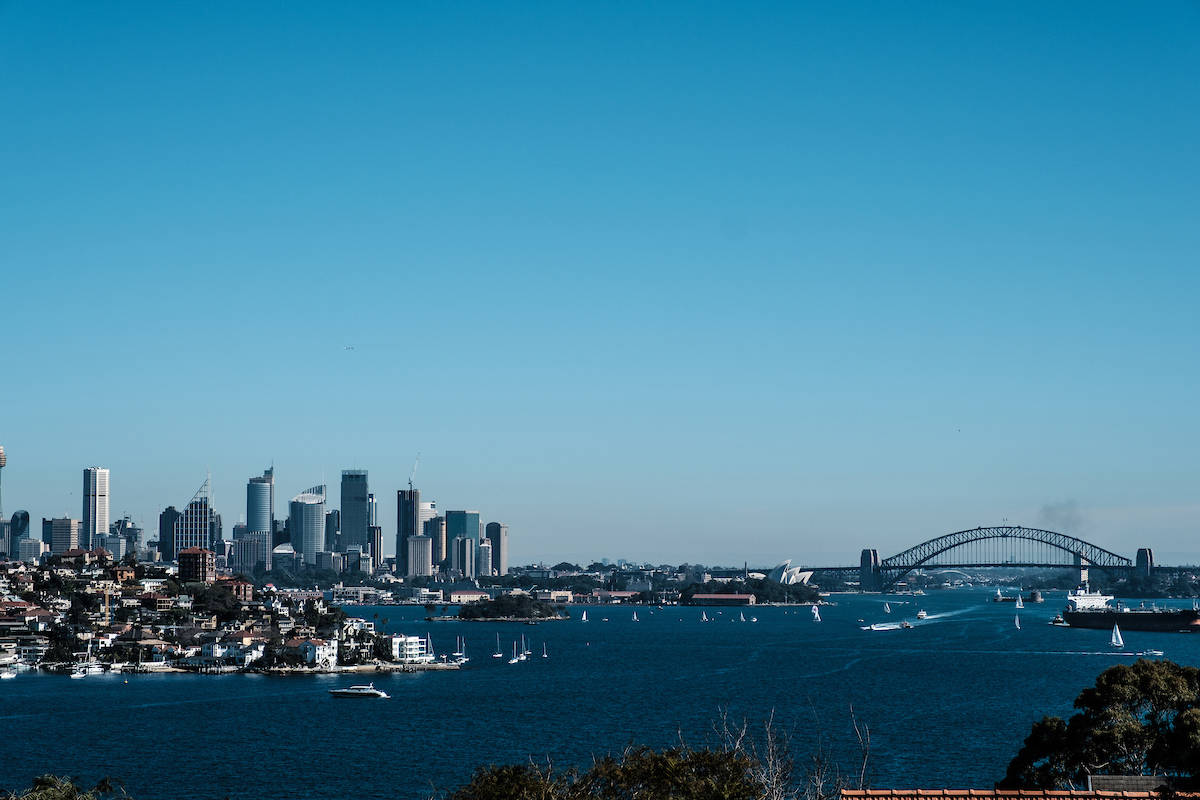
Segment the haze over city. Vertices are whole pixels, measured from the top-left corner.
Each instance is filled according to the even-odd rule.
[[[216,508],[232,526],[245,508],[245,481],[274,462],[281,498],[325,481],[334,504],[341,469],[369,469],[388,553],[395,527],[395,498],[421,452],[415,485],[442,508],[471,508],[511,526],[513,563],[624,557],[676,563],[854,563],[862,546],[890,553],[943,532],[1004,522],[1068,531],[1122,552],[1145,543],[1164,561],[1198,561],[1200,443],[1195,200],[1200,132],[1194,4],[1156,15],[1120,3],[1028,9],[916,4],[692,15],[687,5],[471,7],[471,14],[440,5],[289,6],[289,15],[239,6],[235,15],[156,5],[0,6],[0,107],[5,108],[0,256],[6,388],[0,397],[4,511],[79,516],[81,468],[97,463],[111,469],[112,510],[153,526],[164,505],[183,506],[211,470]]]

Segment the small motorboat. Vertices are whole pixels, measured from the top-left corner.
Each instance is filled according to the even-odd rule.
[[[912,629],[914,626],[909,621],[905,620],[901,622],[901,629]]]
[[[1156,649],[1148,649],[1137,652],[1136,656],[1143,657],[1159,657],[1164,655],[1164,651]],[[4,677],[1,673],[0,677]]]
[[[389,699],[389,695],[381,690],[377,689],[371,683],[366,685],[355,685],[343,688],[329,690],[330,694],[335,697],[343,697],[372,698]]]
[[[9,669],[5,669],[7,670],[0,671],[0,679],[6,680],[7,679],[13,679],[17,677],[16,671]]]
[[[916,617],[918,620],[922,620],[926,619],[928,615],[926,611],[922,609],[917,612]]]

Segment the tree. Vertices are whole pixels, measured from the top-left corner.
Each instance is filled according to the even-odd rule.
[[[1004,779],[997,785],[1003,788],[1063,788],[1085,785],[1089,774],[1150,775],[1190,776],[1200,773],[1200,670],[1171,662],[1140,659],[1132,665],[1117,665],[1099,674],[1095,686],[1083,690],[1073,703],[1078,712],[1066,721],[1056,717],[1045,717],[1034,724],[1023,746],[1010,763]]]

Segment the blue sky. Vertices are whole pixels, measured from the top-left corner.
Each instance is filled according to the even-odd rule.
[[[3,509],[78,516],[82,466],[110,466],[114,509],[153,525],[163,505],[185,503],[210,468],[227,527],[245,513],[244,480],[275,460],[281,498],[352,467],[369,468],[387,533],[394,532],[394,496],[421,451],[417,485],[444,508],[475,508],[510,525],[515,561],[632,557],[658,561],[854,563],[863,545],[889,553],[939,533],[1003,521],[1067,529],[1125,553],[1145,543],[1165,557],[1200,559],[1198,359],[1200,109],[1200,8],[1194,4],[668,3],[484,3],[278,4],[0,3],[0,294],[4,298],[0,440],[9,453]]]

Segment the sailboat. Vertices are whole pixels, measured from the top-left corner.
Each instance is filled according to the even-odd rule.
[[[517,644],[514,640],[513,647],[513,657],[507,661],[508,664],[518,664],[519,660],[517,653]]]
[[[500,637],[498,632],[496,638],[496,651],[492,655],[493,658],[502,658],[502,653],[500,649]]]
[[[739,612],[740,622],[746,622],[746,619],[743,613]]]
[[[584,610],[581,617],[581,621],[584,622],[588,621],[587,612],[588,611]]]
[[[455,651],[451,653],[451,656],[457,659],[463,657],[464,653],[464,638],[460,636],[456,636],[456,644]]]
[[[891,613],[891,609],[889,603],[885,602],[884,607],[883,609],[884,613],[890,614]]]
[[[1022,595],[1018,594],[1016,600],[1015,609],[1023,609],[1024,607]]]
[[[708,620],[706,613],[702,611],[701,621],[703,622],[707,622]]]
[[[543,649],[542,658],[544,659],[548,658],[548,654],[546,648],[546,644],[544,641],[543,645]]]
[[[521,645],[518,657],[519,660],[522,661],[526,660],[530,652],[527,648],[525,638],[523,634],[521,637]]]
[[[633,622],[637,622],[639,621],[636,610],[632,614],[632,620]]]
[[[1114,624],[1111,636],[1110,643],[1111,646],[1117,648],[1122,648],[1124,644],[1118,625]]]
[[[814,605],[811,607],[812,613],[812,618],[814,622],[821,622],[821,618],[818,606]]]
[[[1014,617],[1014,621],[1015,627],[1018,630],[1022,629],[1021,628],[1020,622],[1019,615],[1018,615]]]

